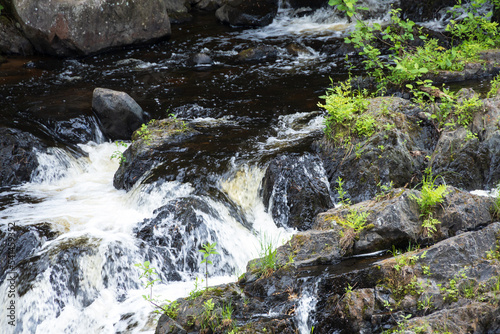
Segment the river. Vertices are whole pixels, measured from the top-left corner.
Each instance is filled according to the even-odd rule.
[[[330,82],[345,79],[349,72],[340,40],[351,27],[330,9],[312,11],[281,8],[273,23],[267,27],[254,29],[234,28],[219,24],[212,14],[195,13],[191,22],[172,26],[172,38],[154,45],[118,50],[86,58],[58,59],[43,57],[11,57],[0,68],[0,124],[30,132],[52,147],[47,153],[38,153],[39,167],[28,184],[0,189],[0,205],[3,234],[9,225],[32,232],[34,250],[15,249],[28,254],[16,266],[17,278],[16,327],[9,326],[7,316],[0,317],[1,333],[154,333],[153,306],[141,297],[147,292],[141,285],[140,271],[135,265],[149,260],[162,281],[154,286],[155,298],[172,301],[194,290],[195,280],[205,278],[200,247],[204,242],[216,242],[218,253],[209,269],[209,285],[233,281],[243,272],[248,261],[258,256],[261,242],[266,239],[277,245],[288,239],[294,229],[278,227],[262,202],[260,184],[268,162],[278,154],[307,152],[312,141],[322,136],[323,116],[317,105]],[[208,124],[211,133],[195,152],[182,153],[168,165],[168,173],[179,174],[172,180],[160,177],[154,182],[136,185],[128,192],[113,188],[113,176],[119,165],[110,158],[117,147],[103,137],[91,108],[92,92],[97,86],[128,92],[152,118],[164,118],[171,114],[191,124]],[[191,208],[197,223],[189,232],[177,211],[157,217],[165,205],[187,200],[201,205]],[[300,304],[297,320],[301,333],[309,333],[312,327],[306,314],[316,305],[310,292]],[[237,54],[245,49],[264,46],[274,48],[273,57],[253,61],[241,60]],[[140,227],[153,219],[158,223],[151,244],[138,237]],[[382,2],[383,9],[370,0],[376,21],[385,19],[390,1]],[[3,274],[0,296],[2,305],[9,303],[8,282]],[[200,65],[191,60],[198,52],[209,55],[212,63]],[[175,239],[175,229],[180,229],[181,241]]]

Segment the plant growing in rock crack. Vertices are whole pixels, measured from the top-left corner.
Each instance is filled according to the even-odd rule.
[[[259,253],[259,258],[254,264],[259,273],[261,277],[268,277],[272,275],[279,267],[278,262],[276,241],[266,233],[262,233],[259,239],[259,244],[260,248]]]
[[[353,245],[355,241],[359,238],[359,234],[362,230],[373,227],[373,224],[366,224],[369,213],[367,212],[360,212],[351,208],[349,212],[344,219],[340,219],[336,222],[342,227],[340,234],[341,238],[339,242],[342,250],[345,251],[349,250]]]
[[[348,206],[352,203],[351,202],[350,198],[347,197],[347,193],[343,188],[344,182],[340,176],[337,179],[337,186],[335,187],[335,191],[336,189],[338,193],[338,197],[340,201],[343,206]]]
[[[157,308],[154,311],[155,313],[160,314],[164,313],[172,319],[176,319],[177,315],[177,310],[179,305],[177,301],[171,302],[168,300],[157,300],[153,295],[153,287],[155,283],[161,280],[153,277],[158,275],[156,268],[152,267],[149,261],[146,261],[143,263],[134,264],[141,270],[141,273],[139,279],[145,279],[145,281],[141,282],[144,288],[149,290],[149,294],[143,295],[142,297],[151,304]]]
[[[207,243],[203,245],[201,250],[199,250],[203,255],[203,259],[201,263],[202,264],[206,263],[205,264],[205,275],[206,289],[208,289],[208,264],[213,264],[210,260],[209,258],[213,255],[215,255],[219,254],[215,249],[215,248],[217,244],[216,242],[212,243]]]
[[[436,185],[436,180],[438,176],[433,177],[431,169],[428,169],[423,177],[420,197],[412,195],[412,198],[416,200],[419,206],[420,216],[423,220],[422,226],[424,231],[423,234],[430,237],[437,231],[437,227],[440,223],[440,221],[434,218],[432,212],[436,205],[442,203],[444,199],[444,197],[448,192],[446,184]]]

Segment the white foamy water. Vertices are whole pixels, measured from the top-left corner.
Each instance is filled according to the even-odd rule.
[[[25,287],[28,279],[31,286],[24,295],[15,297],[17,317],[16,327],[11,327],[2,312],[0,324],[3,333],[79,333],[154,332],[156,325],[151,316],[153,307],[141,297],[145,292],[139,281],[140,271],[134,265],[149,260],[164,277],[165,271],[176,270],[183,281],[165,281],[154,289],[155,298],[172,300],[188,295],[194,287],[194,278],[203,276],[203,271],[191,272],[188,266],[175,263],[191,250],[197,254],[201,237],[210,242],[217,242],[217,250],[226,250],[208,271],[219,273],[208,279],[211,286],[236,280],[233,273],[242,273],[248,261],[257,256],[260,235],[270,235],[274,238],[285,238],[290,232],[276,227],[271,217],[266,213],[257,191],[264,171],[258,167],[239,166],[221,182],[221,189],[237,204],[251,228],[243,226],[224,204],[210,198],[193,194],[192,185],[173,182],[134,187],[129,193],[113,188],[113,176],[119,164],[109,158],[118,148],[112,143],[95,144],[91,143],[80,147],[88,153],[88,158],[75,159],[61,149],[53,149],[46,154],[39,153],[40,169],[34,174],[32,182],[16,188],[0,196],[22,195],[31,199],[9,206],[0,213],[4,222],[24,226],[47,223],[59,234],[55,239],[44,243],[29,260],[29,264],[24,264],[16,269],[21,278],[17,285]],[[153,245],[146,245],[136,235],[136,230],[144,220],[155,216],[154,210],[173,200],[192,196],[200,200],[218,214],[214,216],[195,208],[195,213],[205,224],[208,235],[191,235],[187,233],[183,236],[185,245],[181,249],[178,258],[164,259]],[[5,306],[12,298],[7,296],[7,280],[0,286],[0,302]],[[160,223],[183,225],[173,216],[168,216]],[[175,262],[174,268],[166,259]],[[161,230],[155,230],[154,234],[161,234]]]

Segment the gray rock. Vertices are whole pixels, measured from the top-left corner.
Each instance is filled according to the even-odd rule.
[[[236,26],[264,26],[270,24],[277,13],[278,7],[278,0],[257,0],[253,1],[235,0],[224,0],[222,5],[216,12],[216,16],[221,22]]]
[[[267,210],[271,213],[278,226],[292,227],[302,231],[309,229],[312,225],[317,214],[324,211],[333,206],[328,186],[328,182],[320,159],[316,156],[309,154],[305,154],[301,156],[291,155],[282,155],[272,160],[266,171],[262,184],[262,188],[263,200]]]
[[[366,112],[386,126],[393,125],[392,129],[382,129],[367,139],[358,139],[353,137],[350,145],[337,144],[334,140],[325,137],[315,144],[317,148],[322,154],[332,192],[338,185],[337,181],[339,177],[344,181],[343,189],[354,203],[371,199],[380,191],[379,185],[387,185],[391,183],[395,187],[416,186],[426,163],[425,157],[431,154],[434,147],[435,130],[431,126],[418,124],[418,119],[412,115],[416,106],[404,99],[391,97],[369,99],[370,103]]]
[[[29,133],[14,129],[0,127],[0,156],[2,157],[0,160],[0,187],[16,185],[30,181],[32,175],[39,165],[37,157],[37,152],[45,152],[47,147],[42,141]]]
[[[178,120],[164,119],[166,120],[160,120],[148,125],[149,136],[148,140],[134,133],[132,137],[133,141],[124,153],[125,162],[121,164],[114,176],[113,185],[118,189],[130,190],[136,183],[144,180],[151,172],[153,168],[175,158],[178,158],[179,152],[183,149],[178,147],[188,140],[199,133],[190,127],[184,126],[182,121]]]
[[[192,60],[193,64],[197,66],[210,65],[212,64],[212,58],[208,55],[205,53],[196,53],[192,58]]]
[[[176,321],[170,318],[165,314],[162,314],[158,321],[157,328],[156,326],[155,334],[185,334],[188,332],[182,328]]]
[[[250,48],[239,52],[238,57],[238,61],[247,61],[256,62],[276,59],[278,55],[278,51],[275,47],[269,46],[260,46],[256,47]]]
[[[130,0],[118,3],[111,0],[81,1],[77,0],[59,1],[31,0],[12,0],[13,12],[25,35],[33,45],[37,52],[60,56],[92,54],[109,48],[151,41],[171,35],[170,23],[166,9],[166,2],[162,0],[145,1],[141,0]]]
[[[96,88],[93,93],[92,108],[97,115],[101,123],[103,133],[112,140],[122,139],[128,141],[131,137],[133,132],[141,126],[145,121],[145,116],[141,107],[126,93],[104,88]]]
[[[17,29],[14,23],[3,16],[0,16],[0,54],[9,54],[30,55],[34,53],[34,49],[30,42],[22,33],[19,29]]]

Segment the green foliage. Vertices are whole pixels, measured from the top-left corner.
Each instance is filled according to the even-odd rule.
[[[119,161],[120,165],[126,162],[126,158],[123,154],[123,153],[120,149],[120,147],[124,147],[127,148],[128,146],[128,144],[122,141],[116,141],[115,144],[116,145],[116,149],[112,154],[110,157],[111,161],[112,159],[116,159]]]
[[[136,133],[139,139],[141,139],[149,146],[152,139],[151,134],[151,130],[147,128],[149,126],[143,123],[140,128],[136,130]]]
[[[500,88],[500,74],[493,79],[491,81],[491,87],[488,93],[487,94],[487,98],[490,98],[498,95],[498,92]]]
[[[446,31],[450,32],[452,36],[459,39],[482,44],[482,48],[491,48],[498,44],[499,40],[498,27],[498,23],[490,20],[491,12],[485,16],[479,15],[478,11],[488,0],[477,0],[471,1],[469,6],[462,6],[462,0],[458,0],[458,4],[454,6],[454,11],[451,12],[456,18],[465,8],[466,12],[466,16],[459,20],[450,20],[450,24],[446,27]]]
[[[347,12],[346,13],[350,19],[352,17],[356,14],[357,11],[362,10],[367,10],[367,8],[365,7],[360,7],[356,5],[357,1],[358,0],[329,0],[329,5],[332,6],[336,6],[339,11]]]
[[[144,299],[157,308],[153,311],[158,314],[165,313],[171,318],[174,319],[177,317],[177,310],[179,306],[178,301],[171,302],[168,300],[157,300],[153,295],[153,287],[155,283],[160,281],[160,279],[154,277],[159,275],[156,271],[156,268],[152,267],[149,261],[144,261],[146,262],[136,264],[134,265],[142,271],[139,277],[142,280],[141,283],[145,289],[149,289],[149,293],[142,296]]]
[[[221,306],[220,305],[216,305],[212,298],[205,301],[203,305],[204,309],[201,315],[201,320],[200,325],[203,332],[222,333],[227,333],[229,334],[238,332],[236,327],[235,323],[232,317],[234,310],[230,302]]]
[[[456,275],[451,279],[449,281],[447,285],[443,286],[442,284],[437,284],[440,288],[440,290],[443,295],[443,301],[453,302],[457,301],[460,295],[459,285],[459,281],[467,279],[467,277],[465,273],[465,269],[463,269]]]
[[[207,243],[203,245],[201,250],[199,250],[203,255],[203,259],[201,263],[201,264],[205,263],[205,277],[206,287],[208,290],[208,264],[214,264],[209,260],[210,256],[219,254],[215,249],[217,243],[213,242],[215,243]]]
[[[390,182],[386,184],[382,184],[381,182],[378,182],[377,186],[379,189],[379,190],[375,196],[374,199],[376,201],[380,201],[389,198],[393,189],[393,181],[390,181]]]
[[[1,14],[1,13],[4,8],[0,3],[0,16]]]
[[[366,99],[367,92],[352,91],[350,80],[341,83],[335,87],[331,78],[332,86],[327,89],[326,95],[319,98],[325,99],[325,104],[320,103],[317,105],[323,108],[328,112],[325,121],[325,132],[328,137],[339,143],[349,144],[355,135],[360,138],[373,135],[375,128],[375,121],[373,116],[364,115],[369,103]]]
[[[343,189],[344,182],[340,176],[339,176],[337,180],[337,184],[339,184],[335,187],[335,191],[336,189],[338,193],[338,197],[343,206],[348,206],[352,203],[351,202],[350,198],[346,197],[347,196],[347,192]]]
[[[446,184],[436,185],[435,182],[438,176],[433,177],[431,170],[428,170],[424,176],[422,181],[421,196],[418,198],[416,198],[418,204],[419,204],[421,215],[427,217],[435,206],[443,201],[444,197],[447,193],[447,188]]]
[[[378,23],[368,24],[357,17],[357,13],[361,8],[356,6],[356,0],[330,0],[329,4],[346,13],[349,18],[356,18],[356,27],[349,37],[345,39],[345,43],[351,43],[360,50],[359,54],[365,57],[363,61],[364,67],[377,82],[380,90],[384,91],[388,82],[399,85],[409,81],[416,80],[426,73],[439,70],[462,70],[466,61],[478,61],[478,52],[500,44],[500,35],[498,31],[498,24],[489,20],[490,12],[486,17],[479,15],[478,10],[488,0],[472,0],[469,6],[462,6],[461,1],[455,7],[454,16],[459,10],[467,9],[465,18],[458,20],[452,20],[446,29],[455,38],[460,39],[462,43],[448,50],[438,45],[438,41],[434,39],[427,40],[427,37],[422,34],[421,29],[416,29],[414,21],[401,19],[401,9],[391,9],[391,23],[384,28]],[[390,51],[388,62],[381,59],[381,50],[375,46],[376,39],[380,43],[387,45]],[[417,38],[425,41],[423,46],[415,48],[410,43]]]
[[[436,185],[437,176],[434,178],[430,169],[426,171],[426,172],[423,178],[420,197],[412,196],[412,198],[416,200],[419,206],[420,211],[420,215],[423,219],[422,227],[424,228],[423,235],[432,236],[437,230],[436,226],[441,222],[433,217],[432,213],[437,204],[442,203],[446,194],[448,192],[446,184]]]
[[[259,240],[260,247],[258,265],[258,269],[262,277],[267,277],[271,275],[274,271],[278,269],[277,254],[276,242],[269,236],[265,233],[263,233]]]
[[[174,122],[174,124],[180,124],[181,128],[180,131],[184,131],[187,130],[187,125],[185,121],[178,119],[176,115],[172,113],[171,113],[167,116],[171,117]]]
[[[197,298],[203,294],[204,290],[203,291],[200,287],[203,282],[203,280],[196,277],[194,284],[194,288],[193,290],[189,292],[189,296],[186,298],[189,300],[193,300]]]
[[[499,182],[496,187],[496,194],[492,209],[491,208],[492,214],[496,219],[500,219],[500,182]]]

